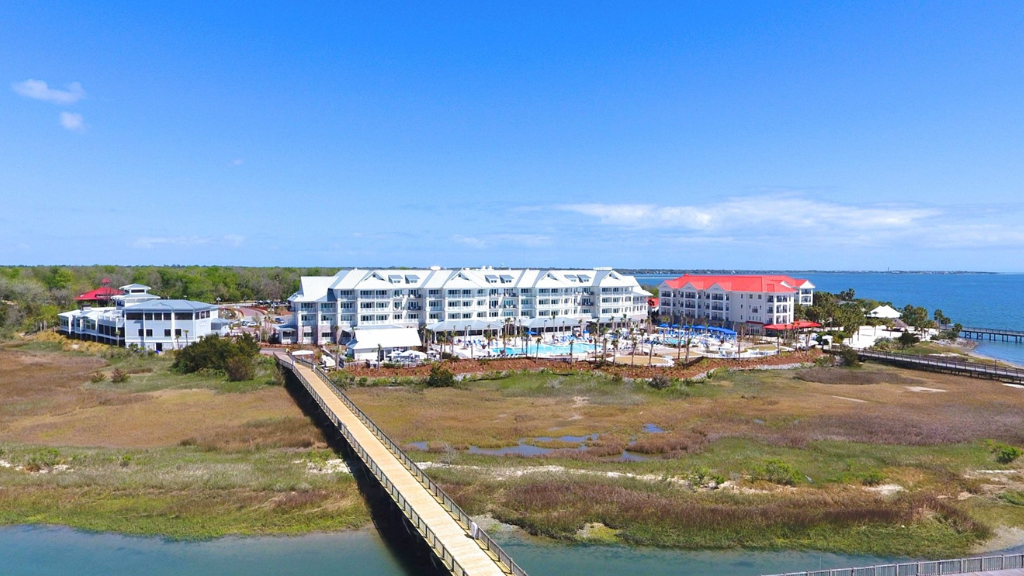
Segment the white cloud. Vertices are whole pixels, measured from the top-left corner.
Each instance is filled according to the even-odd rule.
[[[477,249],[491,248],[497,246],[513,245],[531,247],[540,247],[550,245],[552,240],[549,236],[537,234],[509,234],[499,234],[480,237],[471,237],[460,235],[455,235],[451,237],[452,241]]]
[[[229,164],[236,167],[241,165],[244,163],[244,159],[235,159]]]
[[[66,130],[80,132],[85,130],[84,118],[80,113],[60,112],[60,123]]]
[[[859,207],[805,198],[801,196],[788,194],[779,196],[760,196],[727,198],[705,205],[662,206],[650,204],[575,204],[559,206],[561,210],[597,217],[601,223],[627,228],[660,228],[699,231],[712,231],[759,226],[781,226],[800,229],[840,226],[846,228],[881,228],[904,227],[937,214],[933,209],[882,206],[870,207]]]
[[[647,238],[654,236],[674,244],[749,244],[805,246],[810,243],[856,249],[869,247],[966,248],[1009,246],[1024,246],[1024,234],[1012,221],[1024,215],[1024,206],[1004,206],[998,214],[949,207],[885,204],[853,204],[819,199],[793,193],[723,198],[703,204],[679,205],[587,203],[556,206],[560,210],[594,218],[601,224],[621,229],[622,233]]]
[[[180,236],[158,237],[148,236],[139,238],[133,243],[133,247],[140,249],[151,249],[163,246],[194,246],[212,244],[223,244],[235,247],[240,247],[246,238],[242,235],[230,234],[219,238],[195,235],[191,236]]]
[[[450,238],[455,242],[457,242],[473,248],[482,249],[487,247],[488,243],[484,240],[480,238],[463,236],[464,235],[455,235]]]
[[[39,80],[29,79],[22,82],[13,83],[12,87],[15,92],[25,97],[61,105],[65,105],[74,104],[86,96],[86,93],[78,82],[73,82],[67,86],[67,90],[62,90],[54,88],[50,88],[46,82]]]

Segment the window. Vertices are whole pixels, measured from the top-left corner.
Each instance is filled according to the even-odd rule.
[[[193,316],[191,312],[175,312],[174,315],[176,320],[192,320]]]
[[[165,329],[164,332],[164,336],[166,337],[170,337],[171,335],[171,329]]]
[[[130,312],[126,314],[126,319],[129,320],[142,320],[143,318],[143,314],[138,312]]]
[[[180,329],[175,329],[175,337],[180,337],[182,334],[182,330]]]
[[[141,337],[144,335],[144,330],[140,328],[139,330],[138,328],[138,336]]]
[[[149,321],[153,320],[153,314],[151,313],[145,313],[144,316],[145,320]]]
[[[429,296],[440,296],[441,292],[441,290],[437,289],[431,289],[427,292]]]
[[[146,329],[146,337],[152,337],[152,329]]]

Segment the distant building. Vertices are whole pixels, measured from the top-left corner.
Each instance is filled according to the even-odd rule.
[[[149,293],[150,287],[138,284],[130,284],[120,288],[120,293],[109,297],[115,306],[109,307],[88,307],[59,314],[59,331],[71,337],[127,347],[133,344],[156,351],[181,348],[198,339],[213,333],[224,333],[225,328],[219,320],[217,306],[189,300],[165,299]]]
[[[421,270],[345,269],[332,276],[301,277],[300,290],[289,298],[293,319],[287,324],[276,328],[282,343],[319,344],[348,341],[354,337],[361,343],[381,344],[396,339],[394,330],[373,335],[368,329],[420,328],[476,333],[501,327],[507,320],[538,332],[596,322],[604,324],[646,320],[648,313],[647,299],[652,295],[642,289],[633,277],[605,268],[587,270],[505,269],[484,268],[444,269],[436,267]],[[403,337],[403,346],[408,347],[408,340]]]
[[[664,281],[659,287],[661,315],[670,315],[676,322],[710,322],[735,329],[743,324],[750,333],[760,333],[765,324],[787,324],[793,322],[795,304],[812,305],[815,285],[806,280],[780,275],[685,275],[680,277]]]
[[[110,280],[105,277],[101,283],[101,287],[95,289],[84,293],[75,298],[76,303],[81,307],[88,306],[103,306],[109,303],[112,297],[123,294],[121,290],[113,288],[109,286]]]

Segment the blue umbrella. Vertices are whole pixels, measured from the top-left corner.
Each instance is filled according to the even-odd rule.
[[[537,332],[531,330],[526,334],[531,335],[537,335]]]
[[[677,324],[672,324],[671,327],[674,328],[679,328],[681,327]]]
[[[669,324],[666,323],[662,323],[658,325],[660,326],[658,327],[665,328],[669,327]]]

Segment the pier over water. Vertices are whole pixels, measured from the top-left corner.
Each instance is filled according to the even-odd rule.
[[[294,375],[344,437],[351,447],[388,494],[415,530],[423,539],[446,569],[456,576],[526,576],[525,572],[446,494],[381,430],[340,390],[315,365],[278,354],[276,362]]]

